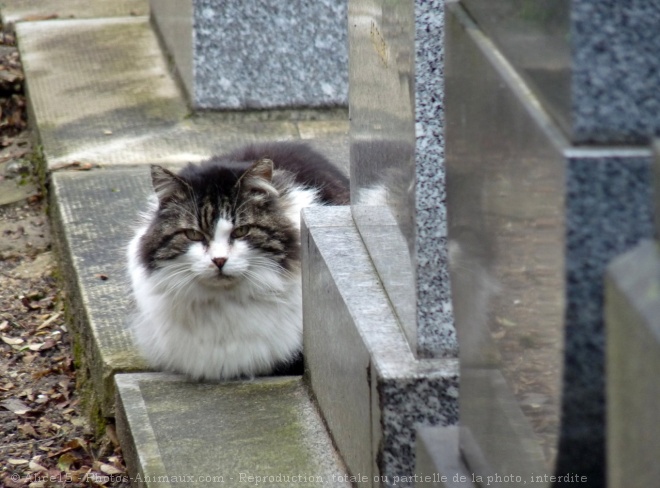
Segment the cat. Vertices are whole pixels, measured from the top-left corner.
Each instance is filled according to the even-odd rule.
[[[134,338],[142,354],[154,368],[181,373],[198,380],[224,380],[270,374],[297,374],[302,372],[302,300],[300,258],[300,212],[303,207],[319,205],[345,205],[349,203],[349,186],[347,177],[320,154],[303,143],[282,142],[249,146],[225,155],[216,156],[198,165],[190,164],[177,174],[157,165],[150,166],[154,193],[140,225],[128,247],[128,268],[136,310],[132,326]]]

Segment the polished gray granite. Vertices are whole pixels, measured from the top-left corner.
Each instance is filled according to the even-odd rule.
[[[346,105],[348,90],[346,20],[347,1],[324,0],[311,3],[299,0],[284,2],[245,2],[234,0],[219,2],[211,0],[151,0],[151,9],[155,25],[187,92],[191,105],[196,109],[263,109],[287,107],[330,107]]]

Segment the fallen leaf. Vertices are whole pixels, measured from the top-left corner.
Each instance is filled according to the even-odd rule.
[[[41,465],[36,461],[38,461],[40,456],[36,456],[36,457],[32,459],[29,463],[29,467],[33,472],[36,471],[48,471],[46,470],[48,469]]]
[[[61,312],[57,312],[52,315],[46,320],[38,327],[37,326],[37,330],[41,330],[47,327],[61,316]]]
[[[78,461],[78,457],[74,455],[74,454],[70,452],[66,452],[59,457],[57,464],[58,469],[65,472],[68,472],[73,464]]]
[[[119,469],[114,466],[108,464],[97,462],[94,467],[98,469],[102,472],[108,475],[117,475],[122,474],[125,472],[123,470]]]
[[[39,436],[32,425],[30,424],[23,424],[18,426],[18,429],[22,434],[36,438],[40,437]]]
[[[57,343],[54,339],[50,338],[49,337],[41,346],[40,351],[42,351],[50,349],[54,347]]]
[[[11,399],[4,400],[0,402],[0,406],[1,406],[17,415],[23,415],[31,411],[31,408],[26,405],[26,404],[19,400],[14,398],[9,398]]]
[[[29,460],[17,459],[11,458],[6,461],[10,464],[15,465],[20,465],[29,464]]]
[[[6,336],[2,335],[4,336],[0,336],[3,342],[4,342],[9,345],[19,345],[24,343],[25,342],[22,338]]]
[[[72,449],[76,449],[81,448],[87,452],[88,450],[87,442],[83,439],[78,437],[79,438],[74,438],[69,441],[65,444],[63,445],[67,448]]]

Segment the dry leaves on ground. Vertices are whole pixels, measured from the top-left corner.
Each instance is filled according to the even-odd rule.
[[[99,439],[94,437],[81,413],[80,399],[75,389],[76,375],[63,305],[65,297],[56,278],[56,265],[51,250],[51,237],[43,199],[29,175],[31,149],[26,130],[26,104],[23,89],[23,76],[13,34],[9,32],[1,32],[0,40],[0,184],[31,185],[30,190],[0,208],[0,486],[11,488],[19,487],[41,488],[97,486],[118,488],[130,486],[113,426],[106,428],[106,435]]]

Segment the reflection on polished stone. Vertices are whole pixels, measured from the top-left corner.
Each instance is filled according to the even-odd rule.
[[[483,476],[506,472],[528,480],[533,475],[553,473],[558,442],[563,354],[564,295],[565,169],[565,140],[543,113],[530,114],[524,103],[533,102],[517,77],[509,69],[460,7],[452,7],[447,26],[446,86],[447,90],[447,179],[450,268],[455,320],[460,345],[461,373],[460,417],[462,426],[460,443],[469,468]]]
[[[414,48],[414,2],[390,2],[379,0],[356,0],[349,3],[349,84],[351,171],[353,217],[393,304],[399,320],[413,351],[417,350],[417,335],[415,313],[415,232],[414,228],[415,188]]]
[[[538,96],[567,134],[571,133],[571,66],[569,37],[570,23],[570,0],[462,0],[463,4],[483,32],[490,37]]]
[[[443,47],[444,15],[442,0],[349,0],[349,71],[350,155],[353,217],[369,251],[410,345],[418,358],[456,358],[459,352],[452,320],[447,263],[444,167]],[[374,225],[372,219],[387,216],[387,223],[379,230]],[[381,244],[387,235],[387,249]]]

